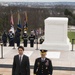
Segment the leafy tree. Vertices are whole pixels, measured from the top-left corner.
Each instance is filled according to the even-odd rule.
[[[66,9],[65,9],[64,13],[66,16],[70,15],[68,16],[73,16],[72,12],[70,10]]]

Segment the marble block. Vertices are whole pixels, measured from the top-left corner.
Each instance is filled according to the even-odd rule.
[[[45,38],[45,42],[44,40],[43,44],[41,44],[40,49],[54,50],[71,50],[71,45],[70,41],[68,37],[68,18],[64,17],[48,17],[48,18],[44,20],[45,24],[45,36],[44,34]]]

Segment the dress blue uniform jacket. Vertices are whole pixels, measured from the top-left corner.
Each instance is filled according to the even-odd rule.
[[[52,75],[53,67],[52,68],[52,63],[50,59],[46,58],[45,59],[44,61],[41,60],[41,56],[39,59],[38,57],[35,61],[34,68],[34,74],[37,75]]]

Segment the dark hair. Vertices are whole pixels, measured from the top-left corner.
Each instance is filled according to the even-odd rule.
[[[24,52],[24,47],[23,46],[19,46],[18,49],[21,48]]]

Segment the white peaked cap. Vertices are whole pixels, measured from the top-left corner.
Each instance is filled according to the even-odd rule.
[[[24,31],[24,33],[27,33],[27,31]]]

